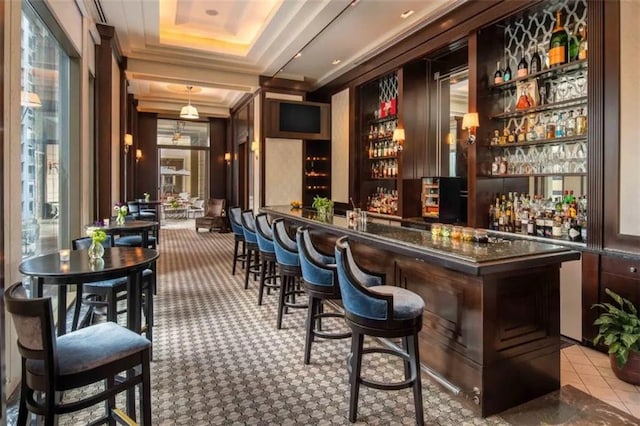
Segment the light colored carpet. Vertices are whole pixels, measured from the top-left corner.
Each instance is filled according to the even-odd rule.
[[[203,232],[196,234],[192,221],[170,221],[162,228],[158,274],[158,294],[155,300],[154,357],[152,364],[153,425],[305,424],[348,425],[349,388],[345,360],[349,347],[349,340],[318,340],[313,348],[311,365],[303,365],[304,322],[307,311],[296,310],[284,317],[284,330],[276,330],[276,294],[266,295],[263,306],[257,306],[257,282],[251,281],[249,290],[244,290],[242,273],[230,276],[233,235]],[[359,424],[415,424],[415,417],[412,392],[408,390],[386,392],[362,387],[360,395]],[[479,419],[460,403],[423,375],[423,393],[426,423],[444,425],[506,424],[499,418]],[[401,379],[402,368],[399,363],[371,355],[364,362],[366,375],[380,380]],[[60,418],[60,425],[85,425],[100,416],[102,405]],[[79,392],[68,392],[64,400],[76,398]],[[120,397],[117,405],[125,408]]]

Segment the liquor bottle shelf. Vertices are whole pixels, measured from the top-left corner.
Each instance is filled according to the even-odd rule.
[[[387,142],[392,141],[392,137],[393,135],[378,137],[369,138],[369,134],[364,134],[363,136],[367,143],[368,142],[374,142],[372,143],[379,142]]]
[[[500,145],[488,145],[491,149],[514,148],[525,146],[543,145],[550,144],[556,144],[576,142],[585,141],[587,140],[587,134],[584,135],[544,139],[529,141],[509,143]]]
[[[551,177],[556,176],[560,177],[573,176],[585,176],[588,174],[585,172],[583,173],[547,173],[525,174],[515,174],[493,175],[489,175],[484,177],[491,178],[509,178],[530,177]]]
[[[397,180],[397,177],[380,177],[378,178],[370,178],[367,180],[376,181],[383,181],[381,180],[393,181]]]
[[[585,96],[575,98],[558,102],[544,104],[529,108],[515,111],[502,113],[493,115],[489,118],[494,119],[505,119],[519,117],[527,115],[533,113],[564,108],[565,107],[570,107],[580,105],[585,105],[587,101],[587,97]]]
[[[396,115],[392,115],[386,117],[370,120],[367,121],[368,124],[373,125],[383,123],[385,123],[389,121],[397,120],[398,116]]]
[[[381,160],[392,159],[396,159],[399,157],[396,155],[392,155],[390,156],[381,156],[373,157],[369,157],[367,158],[372,161]]]
[[[516,84],[520,82],[532,80],[536,78],[548,78],[568,73],[569,72],[587,68],[587,59],[583,59],[543,70],[538,72],[529,74],[525,76],[516,78],[503,83],[495,84],[490,87],[493,90],[505,90],[515,88]]]
[[[329,161],[329,158],[327,157],[306,157],[306,161]]]
[[[330,175],[327,173],[305,173],[306,178],[307,177],[314,178],[322,178],[327,177]]]

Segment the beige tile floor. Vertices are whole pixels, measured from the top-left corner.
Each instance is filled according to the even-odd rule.
[[[571,385],[628,413],[640,419],[640,386],[635,386],[617,379],[611,369],[607,355],[583,346],[573,345],[561,350],[561,385]]]

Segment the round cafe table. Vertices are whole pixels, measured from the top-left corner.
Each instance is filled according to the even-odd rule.
[[[150,267],[155,270],[155,262],[159,256],[158,251],[152,249],[137,247],[114,247],[106,248],[102,259],[92,263],[89,258],[86,250],[72,250],[69,257],[69,261],[61,261],[58,253],[45,254],[24,260],[19,266],[19,270],[22,274],[33,278],[33,285],[32,294],[36,297],[42,297],[42,288],[44,284],[58,285],[58,337],[66,333],[66,285],[76,285],[77,297],[81,297],[81,284],[118,278],[127,277],[127,327],[139,334],[141,327],[141,287],[142,271]]]
[[[109,226],[97,226],[105,231],[105,233],[115,235],[127,233],[126,234],[140,233],[142,240],[142,247],[148,248],[149,237],[149,233],[153,231],[154,229],[159,228],[159,222],[154,221],[134,220],[127,220],[122,224],[117,224],[115,220],[109,220]],[[94,226],[93,224],[88,226]]]

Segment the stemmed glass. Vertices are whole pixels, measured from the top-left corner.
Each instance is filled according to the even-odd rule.
[[[559,95],[561,101],[567,100],[566,99],[568,94],[569,86],[568,88],[568,83],[566,77],[563,77],[556,87],[558,95]],[[555,100],[558,101],[558,99]]]
[[[576,78],[576,87],[578,91],[578,96],[585,96],[586,80],[585,76],[581,75]]]

